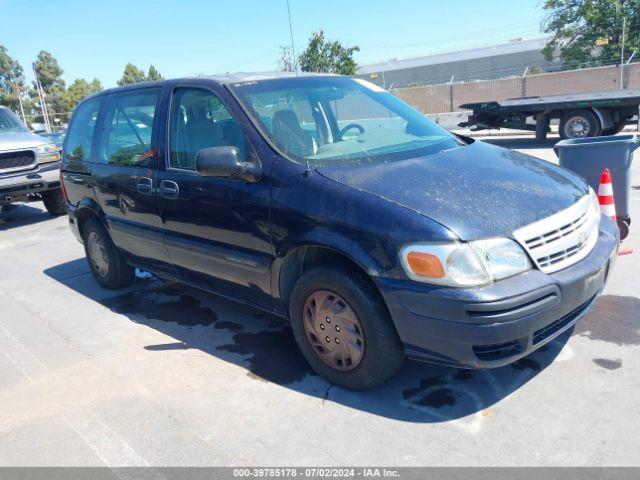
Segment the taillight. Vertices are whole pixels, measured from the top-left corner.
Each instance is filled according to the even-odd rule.
[[[63,181],[63,163],[61,160],[60,165],[60,186],[62,195],[65,201],[65,203],[69,203],[69,202],[66,190]]]

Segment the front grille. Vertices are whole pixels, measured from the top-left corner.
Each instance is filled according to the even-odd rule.
[[[516,230],[514,236],[530,255],[539,269],[547,273],[551,273],[573,265],[588,255],[597,241],[600,212],[594,208],[591,198],[587,195],[572,206],[556,214]]]
[[[4,152],[0,153],[0,173],[3,173],[15,171],[32,168],[36,165],[36,160],[34,152],[30,150],[23,150],[21,151]]]

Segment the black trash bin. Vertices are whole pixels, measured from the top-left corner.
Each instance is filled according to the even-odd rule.
[[[627,235],[630,222],[629,208],[631,184],[631,165],[634,151],[640,147],[640,136],[634,135],[620,135],[614,136],[569,139],[558,142],[554,149],[559,158],[560,165],[581,175],[597,193],[602,169],[608,168],[611,173],[617,218],[622,238]]]

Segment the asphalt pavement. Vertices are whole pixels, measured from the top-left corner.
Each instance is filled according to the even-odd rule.
[[[559,466],[640,466],[640,387],[640,229],[634,223],[625,246],[636,249],[634,254],[619,257],[603,295],[573,330],[528,357],[501,369],[472,372],[407,362],[399,374],[379,390],[353,393],[331,385],[313,373],[298,352],[289,327],[273,317],[187,287],[169,284],[141,273],[130,289],[114,292],[100,288],[89,272],[82,246],[75,240],[64,217],[50,218],[37,202],[0,215],[0,466],[190,466],[218,465]],[[539,145],[531,138],[492,138],[491,142],[553,160],[552,143]],[[631,217],[640,217],[640,190],[632,191]]]

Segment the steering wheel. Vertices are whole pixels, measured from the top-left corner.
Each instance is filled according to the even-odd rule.
[[[356,123],[352,123],[345,126],[345,127],[340,130],[340,137],[344,136],[345,133],[351,129],[358,129],[360,134],[364,133],[365,129],[360,125]]]

